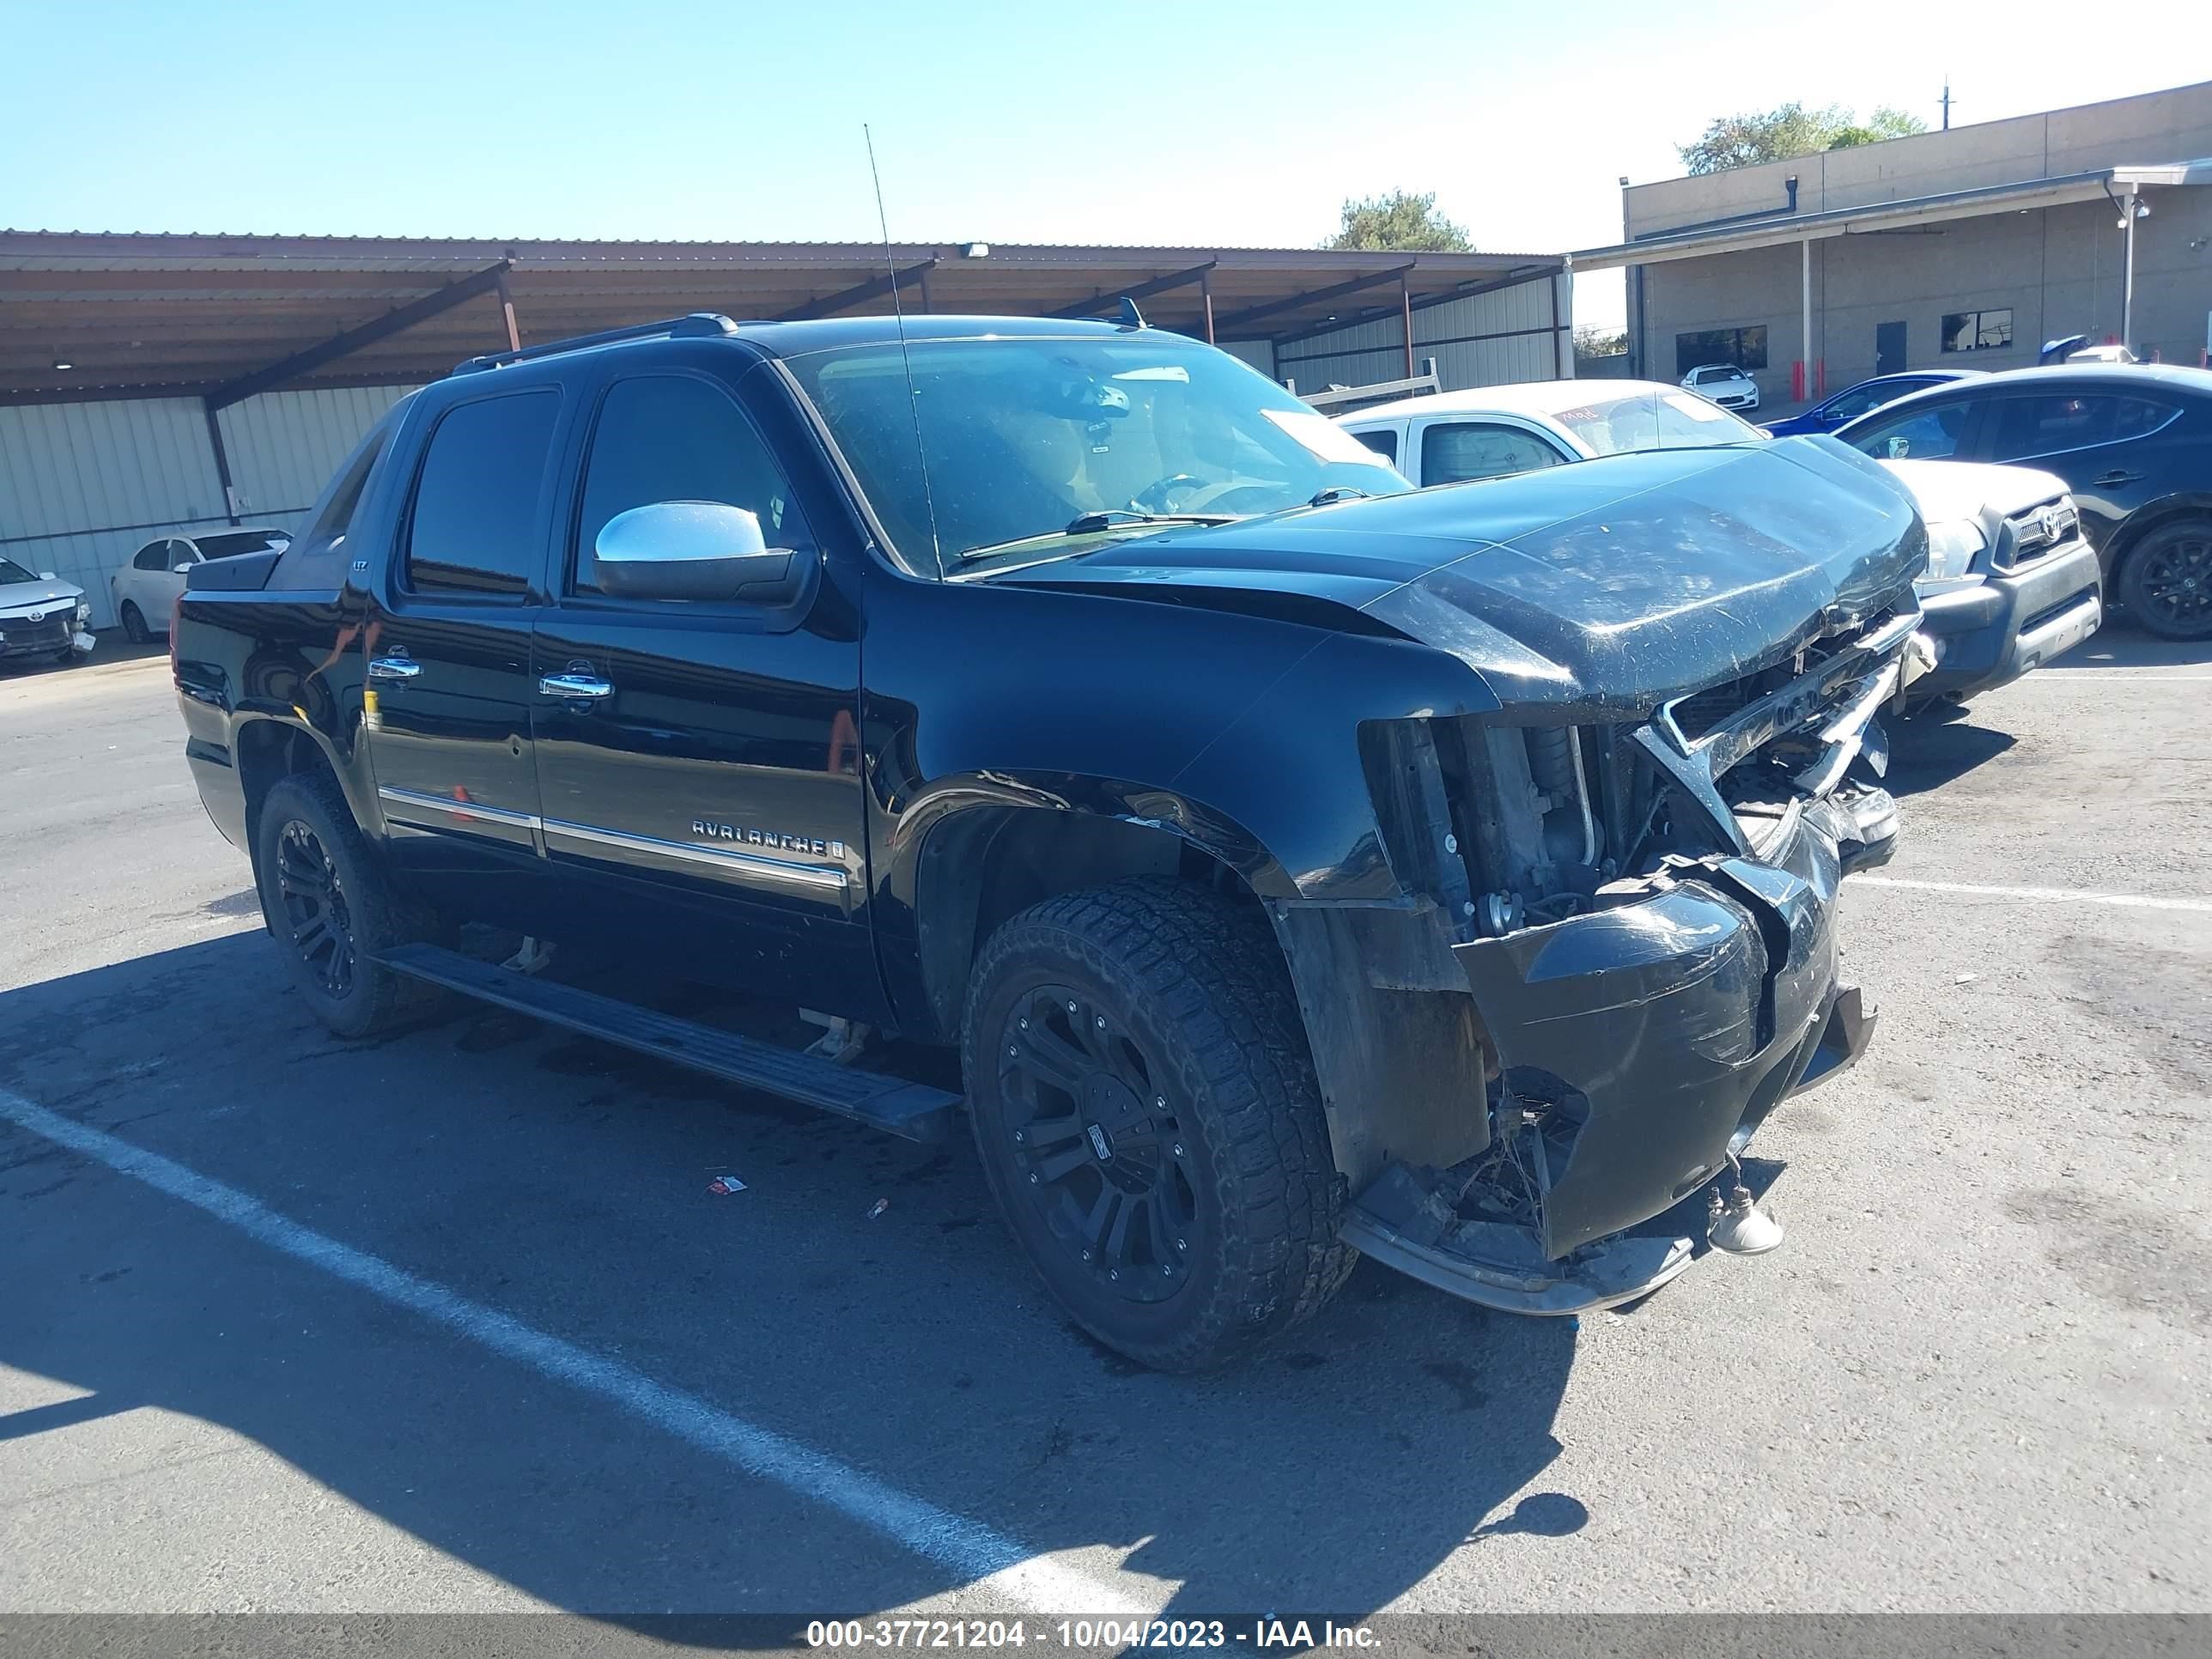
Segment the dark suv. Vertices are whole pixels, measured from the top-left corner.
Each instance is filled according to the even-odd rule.
[[[1872,1022],[1838,972],[1840,878],[1888,857],[1897,831],[1877,714],[1908,683],[1926,528],[1885,469],[1819,440],[1657,453],[1420,493],[1346,433],[1224,352],[1138,325],[935,317],[742,326],[707,316],[478,362],[404,400],[347,464],[289,549],[195,567],[173,639],[189,762],[216,825],[252,858],[264,915],[307,1006],[349,1036],[412,1018],[426,986],[465,993],[921,1140],[966,1119],[1009,1226],[1072,1316],[1109,1344],[1164,1368],[1211,1364],[1316,1310],[1362,1252],[1489,1306],[1559,1315],[1640,1297],[1684,1268],[1694,1239],[1639,1228],[1714,1182],[1736,1248],[1757,1241],[1729,1164],[1768,1113],[1857,1056]],[[732,1012],[743,997],[797,1005],[831,1028],[816,1051],[775,1046]],[[919,1079],[865,1064],[870,1033],[957,1053]],[[469,922],[537,940],[503,962]],[[680,1014],[653,990],[656,973],[695,982]]]
[[[2150,631],[2169,638],[2197,639],[2212,635],[2212,372],[2159,365],[2063,365],[2008,372],[1911,394],[1840,428],[1835,437],[1876,458],[2020,463],[2054,473],[2066,483],[2105,571],[2107,600],[2126,608]]]

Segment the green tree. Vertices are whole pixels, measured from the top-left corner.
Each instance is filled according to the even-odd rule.
[[[1340,232],[1322,245],[1328,248],[1361,251],[1474,251],[1467,229],[1437,212],[1435,194],[1394,191],[1385,195],[1344,202]]]
[[[1926,125],[1917,117],[1891,106],[1878,106],[1863,124],[1850,109],[1837,106],[1809,108],[1794,100],[1765,112],[1742,113],[1716,118],[1696,141],[1676,148],[1686,171],[1692,174],[1709,174],[1732,167],[1785,159],[1924,131]]]

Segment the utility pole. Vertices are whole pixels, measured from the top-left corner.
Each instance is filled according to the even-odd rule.
[[[1942,111],[1942,130],[1948,131],[1950,125],[1950,112],[1953,100],[1949,88],[1947,70],[1945,75],[1942,94],[1940,100]]]

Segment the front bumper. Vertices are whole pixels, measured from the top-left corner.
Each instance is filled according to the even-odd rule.
[[[1691,1237],[1628,1231],[1666,1212],[1717,1174],[1781,1100],[1836,1076],[1865,1052],[1875,1024],[1856,988],[1839,982],[1832,910],[1842,875],[1889,859],[1897,831],[1893,801],[1876,788],[1815,802],[1758,859],[1722,857],[1678,863],[1653,898],[1454,948],[1499,1052],[1507,1108],[1532,1097],[1581,1116],[1565,1158],[1537,1130],[1500,1127],[1522,1140],[1512,1157],[1543,1188],[1538,1227],[1468,1216],[1461,1206],[1464,1172],[1391,1163],[1347,1209],[1342,1237],[1364,1254],[1467,1301],[1526,1316],[1572,1316],[1648,1296],[1685,1270],[1695,1254]]]
[[[2086,541],[2078,540],[2013,572],[1993,574],[1974,587],[1923,598],[1923,629],[1936,647],[1936,666],[1912,684],[1913,702],[1943,698],[1960,700],[2002,686],[2071,649],[2096,632],[2103,619],[2097,554]]]
[[[16,619],[0,620],[0,659],[43,658],[52,658],[67,649],[80,656],[89,654],[96,642],[93,635],[71,620],[58,627],[49,620],[34,625]]]
[[[1853,988],[1840,984],[1833,905],[1845,872],[1887,860],[1896,835],[1893,804],[1882,790],[1812,802],[1760,857],[1721,856],[1674,863],[1655,896],[1553,924],[1454,947],[1498,1050],[1508,1091],[1565,1105],[1579,1120],[1562,1166],[1547,1170],[1540,1239],[1544,1255],[1554,1260],[1667,1211],[1713,1177],[1784,1097],[1847,1068],[1868,1046],[1875,1021]]]

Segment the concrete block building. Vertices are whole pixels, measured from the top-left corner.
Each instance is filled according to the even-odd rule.
[[[2197,366],[2212,346],[2212,82],[1783,161],[1623,188],[1623,242],[1573,255],[1576,270],[1626,267],[1631,353],[1638,374],[1672,381],[1698,363],[1734,362],[1753,373],[1767,408],[1808,400],[1875,374],[1933,366],[1998,369],[2033,365],[2044,341],[2074,334],[2128,343],[2139,356]]]

